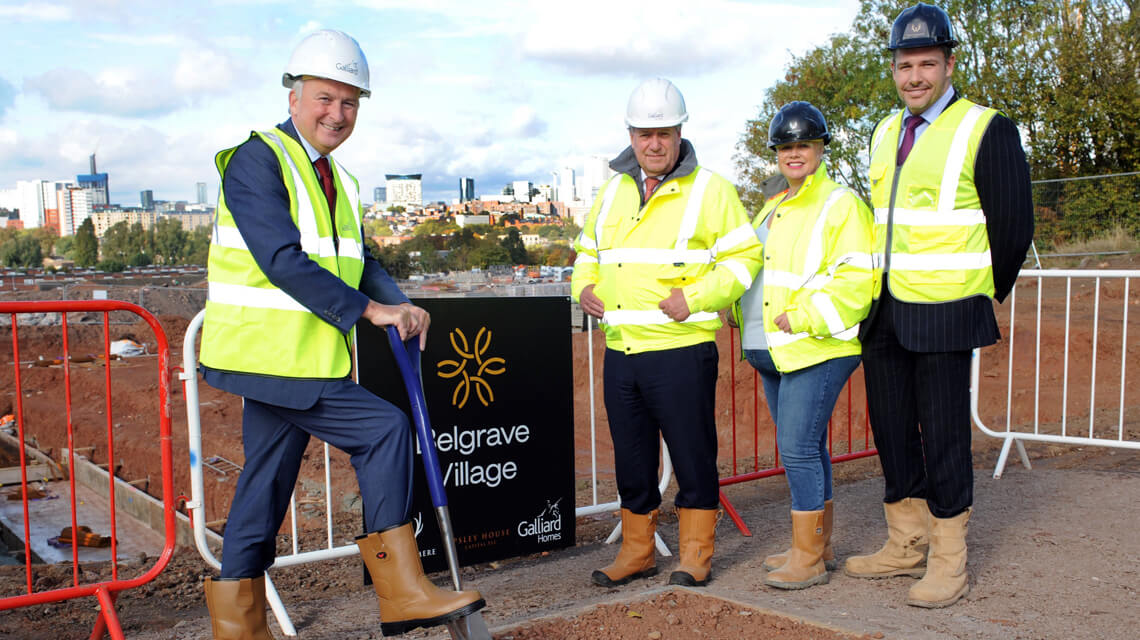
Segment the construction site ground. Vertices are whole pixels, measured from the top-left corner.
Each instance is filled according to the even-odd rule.
[[[610,562],[618,547],[603,542],[618,521],[614,513],[578,518],[576,545],[565,550],[464,568],[463,581],[486,596],[485,617],[497,640],[818,638],[855,637],[884,638],[1135,638],[1140,554],[1140,452],[1061,445],[1027,444],[1035,468],[1026,471],[1012,455],[1003,478],[990,478],[1001,442],[974,430],[976,505],[969,532],[971,593],[960,604],[938,611],[906,606],[910,577],[866,582],[833,571],[830,584],[788,593],[763,586],[762,557],[785,548],[791,538],[786,481],[781,475],[724,489],[753,535],[745,538],[726,517],[719,525],[712,583],[701,589],[672,589],[665,584],[677,558],[658,557],[661,575],[611,590],[591,585],[590,572]],[[104,369],[98,361],[73,362],[70,368],[72,411],[65,415],[62,365],[30,366],[32,360],[61,358],[63,345],[58,325],[44,319],[41,326],[20,328],[22,402],[30,443],[58,461],[67,442],[66,423],[74,424],[76,448],[125,479],[159,496],[157,358],[147,356],[111,362],[115,456],[107,460]],[[1011,413],[1015,425],[1033,419],[1035,350],[1042,369],[1041,413],[1060,416],[1062,399],[1086,412],[1076,434],[1088,424],[1089,359],[1063,360],[1065,311],[1053,309],[1044,317],[1041,348],[1019,336],[1011,368],[1004,344],[985,350],[980,416],[990,426],[1004,427],[1007,368],[1017,373],[1010,396],[1024,401]],[[381,638],[377,603],[356,558],[275,570],[272,576],[302,640]],[[120,596],[117,609],[128,639],[211,638],[201,581],[214,573],[193,549],[179,548],[168,566],[154,581]],[[1123,303],[1132,308],[1127,349],[1122,355],[1120,286],[1107,285],[1098,326],[1076,321],[1069,339],[1077,350],[1097,336],[1105,381],[1098,373],[1097,420],[1117,398],[1125,398],[1122,439],[1140,441],[1140,403],[1131,371],[1126,384],[1103,363],[1137,362],[1137,291]],[[840,558],[877,549],[885,535],[878,461],[873,457],[836,464],[835,549]],[[756,387],[747,364],[731,361],[731,346],[722,334],[718,414],[723,472],[732,471],[731,423],[750,434],[756,413],[761,435],[757,442],[742,438],[736,458],[749,469],[754,445],[762,468],[772,464],[767,408],[750,400]],[[94,598],[0,612],[0,638],[87,638],[97,612]],[[221,455],[241,464],[240,400],[202,385],[203,456]],[[319,444],[311,443],[297,488],[300,543],[305,550],[325,545],[324,468]],[[590,501],[589,386],[581,372],[588,352],[581,333],[574,336],[576,469],[579,506]],[[335,451],[330,465],[336,544],[347,544],[359,530],[359,495],[347,459]],[[171,343],[173,365],[180,361],[182,339],[197,299],[180,289],[168,300],[152,289],[145,294],[146,307],[158,317]],[[68,586],[77,572],[83,584],[111,578],[109,563],[82,560],[78,572],[68,563],[32,567],[35,591]],[[176,381],[172,400],[175,494],[190,495],[184,397]],[[83,359],[102,350],[103,336],[98,314],[71,314],[68,348]],[[612,463],[599,379],[595,383],[600,500],[613,499]],[[207,471],[206,519],[218,528],[224,520],[236,477]],[[12,353],[0,356],[0,415],[15,408]],[[863,447],[862,380],[856,375],[850,413],[853,449]],[[23,565],[0,566],[0,599],[26,590]],[[130,334],[153,348],[156,343],[145,323],[119,320],[111,328],[111,340]],[[677,526],[669,493],[665,495],[660,532],[669,549],[677,550]],[[130,554],[119,565],[120,578],[138,576],[154,564],[155,557]],[[1074,310],[1093,307],[1091,287],[1074,285]],[[1135,255],[1092,267],[1135,269]],[[449,638],[445,629],[412,632],[405,638]],[[1016,305],[1027,310],[1036,289],[1026,286]],[[288,521],[277,541],[282,554],[290,548]],[[1009,337],[1007,305],[998,309],[1003,335]],[[1046,302],[1064,295],[1063,287],[1043,288]],[[849,445],[841,434],[832,445],[841,453]],[[1071,387],[1066,395],[1055,392],[1063,376]],[[594,335],[594,361],[600,360],[601,338]],[[447,574],[434,574],[435,583],[449,585]],[[1019,332],[1033,323],[1019,319]],[[120,299],[145,299],[139,292]],[[49,290],[41,298],[60,299]]]
[[[703,589],[671,589],[665,584],[676,557],[658,558],[661,575],[612,590],[591,585],[589,572],[608,563],[617,547],[601,543],[616,519],[607,516],[581,519],[579,544],[566,551],[465,568],[466,585],[480,589],[489,603],[483,614],[497,640],[650,639],[834,638],[847,637],[918,639],[982,638],[1005,639],[1130,639],[1136,637],[1140,543],[1140,454],[1074,448],[1030,447],[1034,469],[1012,466],[1000,480],[989,477],[995,450],[985,445],[977,456],[976,507],[968,535],[971,593],[956,606],[939,610],[918,609],[904,604],[912,579],[858,580],[835,571],[829,584],[800,591],[780,591],[763,586],[763,555],[784,548],[789,538],[787,491],[781,477],[727,490],[754,535],[744,538],[726,519],[719,526],[712,582]],[[380,639],[377,599],[361,582],[361,564],[353,558],[277,571],[272,575],[302,639],[311,640]],[[137,640],[204,639],[212,637],[201,582],[210,572],[195,552],[183,549],[154,582],[120,597],[117,611],[128,637]],[[881,483],[872,460],[848,463],[836,491],[835,549],[838,557],[873,551],[882,540]],[[50,640],[87,637],[95,615],[95,600],[89,599],[0,612],[0,637]],[[69,565],[36,567],[36,588],[60,587],[72,579]],[[677,550],[676,519],[664,516],[660,532],[671,549]],[[22,583],[23,567],[2,567],[4,584]],[[404,637],[442,639],[450,637],[441,627],[432,632],[418,631]],[[85,565],[85,572],[107,573],[106,567]],[[448,585],[448,574],[434,574],[437,584]],[[270,616],[277,638],[284,638]]]

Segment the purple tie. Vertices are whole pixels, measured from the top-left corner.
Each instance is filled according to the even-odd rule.
[[[336,195],[335,186],[331,172],[329,161],[327,157],[322,156],[315,161],[314,165],[321,180],[323,190],[325,194],[330,213],[334,223],[333,225],[335,230],[335,215]]]
[[[911,150],[914,144],[915,138],[915,132],[918,126],[925,121],[921,116],[911,115],[906,118],[905,123],[906,129],[900,146],[897,153],[897,165],[901,166],[905,161]]]

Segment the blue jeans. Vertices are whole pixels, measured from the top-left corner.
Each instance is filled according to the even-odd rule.
[[[777,371],[768,350],[744,350],[745,358],[761,375],[769,409],[777,429],[777,442],[791,493],[792,511],[816,511],[824,509],[824,502],[832,498],[832,473],[827,441],[827,426],[837,398],[845,383],[860,361],[860,356],[847,356],[831,359],[799,370],[783,373]]]

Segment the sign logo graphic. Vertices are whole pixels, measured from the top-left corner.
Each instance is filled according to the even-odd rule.
[[[531,520],[517,522],[516,531],[518,536],[524,538],[533,535],[539,543],[561,540],[561,518],[559,504],[563,498],[559,498],[552,503],[548,498],[546,502],[546,507],[536,516]]]
[[[459,378],[452,395],[451,404],[458,408],[463,408],[469,399],[474,386],[475,394],[484,407],[494,401],[494,394],[485,376],[503,374],[506,370],[506,359],[499,357],[484,358],[490,345],[492,332],[484,326],[480,328],[474,340],[473,348],[469,346],[467,338],[461,329],[457,328],[452,331],[449,336],[451,344],[458,357],[457,360],[446,359],[437,363],[437,375],[443,379]],[[472,372],[467,371],[469,362],[473,362]]]

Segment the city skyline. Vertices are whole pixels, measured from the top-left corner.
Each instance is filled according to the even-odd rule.
[[[205,182],[212,205],[219,185],[212,158],[218,150],[240,143],[252,128],[268,128],[287,118],[287,92],[280,84],[281,69],[301,35],[317,28],[341,28],[358,38],[370,61],[373,97],[364,100],[353,137],[335,154],[359,179],[363,193],[371,194],[387,174],[424,174],[423,199],[452,201],[460,178],[474,177],[477,195],[497,192],[516,179],[550,185],[551,173],[570,166],[580,173],[591,155],[616,155],[628,142],[622,121],[627,95],[641,79],[659,74],[673,80],[685,95],[691,116],[683,134],[693,140],[701,164],[736,180],[732,159],[738,136],[790,59],[848,28],[859,4],[853,0],[790,3],[713,1],[699,6],[669,0],[655,6],[662,23],[631,39],[629,27],[645,23],[634,8],[587,1],[570,10],[561,6],[508,1],[479,3],[367,0],[320,3],[324,18],[317,19],[309,3],[213,0],[186,6],[72,1],[0,5],[0,34],[12,55],[0,76],[0,188],[12,188],[18,180],[60,180],[84,173],[90,153],[99,154],[99,171],[110,174],[111,202],[136,206],[141,191],[151,190],[155,200],[196,202],[197,182]],[[789,27],[769,30],[763,26],[782,20]]]

